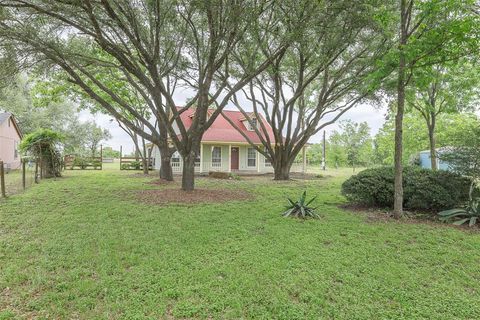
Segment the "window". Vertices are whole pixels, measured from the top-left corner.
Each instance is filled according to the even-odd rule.
[[[264,157],[264,163],[265,167],[271,167],[272,165],[270,160],[266,157]],[[267,151],[266,148],[265,151]]]
[[[256,118],[252,118],[250,122],[247,120],[245,120],[245,122],[247,130],[251,131],[255,131],[255,130],[257,127],[257,120]]]
[[[17,159],[18,157],[18,143],[16,140],[14,143],[14,159]]]
[[[212,167],[221,167],[221,147],[213,147],[212,150]]]
[[[256,165],[256,152],[254,148],[248,148],[247,155],[247,166],[250,167],[255,167]]]

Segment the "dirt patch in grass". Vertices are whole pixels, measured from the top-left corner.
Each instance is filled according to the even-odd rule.
[[[154,185],[170,185],[175,183],[175,181],[170,181],[163,179],[158,179],[154,180],[147,182],[147,184]]]
[[[345,204],[338,207],[352,212],[356,214],[360,214],[364,216],[367,223],[395,223],[420,224],[428,225],[437,228],[442,228],[449,227],[459,229],[465,231],[478,232],[480,231],[480,227],[477,225],[470,227],[466,224],[459,226],[449,223],[444,223],[438,220],[435,214],[431,212],[413,212],[405,211],[403,217],[397,220],[393,216],[392,212],[384,208],[369,207],[364,205]]]
[[[321,174],[301,173],[290,173],[290,179],[310,180],[318,180],[326,178],[331,176]]]
[[[132,173],[128,175],[128,177],[135,178],[153,178],[158,177],[158,174],[154,173],[144,174],[142,170],[141,172]]]
[[[184,191],[180,189],[172,189],[157,190],[143,190],[137,192],[136,197],[138,200],[145,203],[159,205],[173,203],[185,204],[208,203],[221,203],[231,201],[246,200],[253,199],[252,195],[245,191],[240,189],[233,190],[225,189],[196,189],[192,191]]]

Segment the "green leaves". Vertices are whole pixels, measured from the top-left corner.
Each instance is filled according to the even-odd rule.
[[[480,197],[475,199],[471,199],[468,204],[465,208],[459,208],[442,211],[437,214],[439,216],[439,220],[445,222],[451,222],[455,225],[462,225],[468,222],[469,226],[470,227],[474,226],[477,222],[480,217]]]
[[[295,202],[291,199],[287,197],[289,204],[286,208],[287,210],[282,214],[284,217],[293,216],[300,218],[305,219],[309,217],[314,218],[320,218],[318,214],[315,212],[315,208],[308,206],[317,198],[315,197],[307,201],[306,200],[307,195],[305,190],[299,198],[297,202]]]

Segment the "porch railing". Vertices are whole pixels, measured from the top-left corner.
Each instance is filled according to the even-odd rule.
[[[215,171],[228,171],[228,165],[227,163],[209,162],[203,162],[202,165],[202,170],[200,170],[200,162],[196,162],[195,165],[195,172],[199,173],[200,171],[204,172]],[[173,173],[181,173],[183,169],[183,161],[179,160],[181,161],[172,161],[171,164]]]
[[[215,171],[228,172],[229,170],[229,164],[225,162],[205,162],[205,160],[202,164],[202,170],[200,170],[200,162],[195,162],[195,172],[198,173],[202,172],[207,173],[211,171]],[[181,159],[178,161],[172,161],[171,164],[173,173],[182,173],[183,167],[183,162]],[[303,172],[303,163],[296,162],[292,165],[291,172]],[[273,166],[262,166],[260,170],[261,173],[273,172]],[[249,168],[242,170],[230,170],[234,172],[237,171],[247,171],[256,172],[258,168]]]

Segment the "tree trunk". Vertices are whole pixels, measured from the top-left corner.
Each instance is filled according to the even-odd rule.
[[[289,180],[290,178],[290,167],[286,166],[280,166],[279,168],[275,168],[274,173],[274,180]]]
[[[142,157],[142,163],[143,173],[144,175],[148,175],[149,174],[148,165],[149,167],[148,163],[148,160],[144,157]]]
[[[431,116],[431,123],[427,124],[429,132],[429,139],[430,151],[431,165],[431,169],[435,171],[438,170],[437,162],[436,145],[435,129],[436,123],[435,115],[433,113]]]
[[[274,159],[273,163],[274,169],[274,180],[289,180],[290,178],[290,173],[292,162],[287,160],[287,158],[285,154],[277,149],[275,153],[277,159]]]
[[[403,166],[402,162],[403,146],[403,118],[404,114],[405,92],[405,88],[403,83],[403,79],[399,79],[398,91],[397,112],[395,120],[395,145],[394,168],[395,173],[394,186],[394,209],[393,213],[395,218],[400,218],[403,213]],[[404,74],[404,71],[400,71],[401,74]]]
[[[161,163],[159,173],[160,180],[161,179],[168,181],[173,181],[173,173],[171,165],[171,155],[170,150],[167,143],[160,143],[156,145],[159,149],[160,153]]]
[[[164,153],[161,153],[161,165],[159,174],[161,179],[168,181],[173,181],[173,173],[170,160],[171,160],[170,156],[168,155],[164,155]]]
[[[142,136],[142,163],[143,173],[144,175],[148,175],[149,173],[149,158],[146,146],[146,144],[145,140]]]
[[[182,190],[187,191],[193,191],[194,189],[194,184],[195,162],[195,152],[191,152],[184,156],[183,159],[182,184]]]
[[[398,80],[397,87],[397,111],[395,119],[395,144],[394,167],[395,176],[394,181],[394,209],[393,214],[394,218],[399,219],[403,214],[403,167],[402,163],[403,145],[403,122],[405,103],[405,89],[406,85],[405,81],[406,71],[406,59],[404,49],[404,47],[407,43],[407,27],[408,25],[406,0],[401,0],[401,6],[400,10],[401,20],[400,28],[399,55]]]

